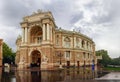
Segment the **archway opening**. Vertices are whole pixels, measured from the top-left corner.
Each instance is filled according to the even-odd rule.
[[[32,27],[32,29],[30,31],[30,43],[36,44],[40,44],[42,41],[42,36],[43,32],[42,34],[42,28],[38,26],[36,26]]]
[[[40,67],[41,65],[41,54],[38,50],[34,50],[33,52],[32,50],[31,57],[31,67]]]

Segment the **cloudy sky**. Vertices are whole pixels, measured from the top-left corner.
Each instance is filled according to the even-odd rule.
[[[48,10],[52,12],[57,26],[68,30],[72,30],[74,29],[78,30],[78,29],[83,33],[92,38],[95,42],[96,46],[96,50],[103,49],[108,50],[109,55],[113,58],[118,57],[120,56],[120,0],[1,0],[0,5],[0,38],[3,38],[6,43],[15,50],[15,41],[17,37],[17,36],[21,34],[20,22],[22,21],[22,17],[32,14],[32,13],[37,11],[39,9],[46,11]]]

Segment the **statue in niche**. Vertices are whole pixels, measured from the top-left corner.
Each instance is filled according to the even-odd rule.
[[[47,56],[43,56],[42,62],[45,63],[49,62],[48,61],[48,60]]]

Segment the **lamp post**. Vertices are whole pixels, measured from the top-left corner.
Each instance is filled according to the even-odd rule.
[[[62,55],[60,51],[57,55],[60,59],[60,63],[59,68],[63,68],[62,67],[61,57],[63,56],[63,53]]]

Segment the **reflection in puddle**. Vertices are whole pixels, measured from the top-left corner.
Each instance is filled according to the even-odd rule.
[[[1,78],[0,76],[1,81],[0,82],[36,82],[34,81],[41,82],[51,82],[62,81],[77,80],[77,79],[80,80],[90,80],[96,78],[94,77],[98,77],[98,75],[97,71],[91,71],[91,69],[89,68],[83,69],[82,67],[80,68],[73,68],[67,69],[67,68],[63,70],[59,70],[43,71],[27,71],[29,70],[25,71],[12,71],[8,72],[0,71],[1,73],[0,72]]]

